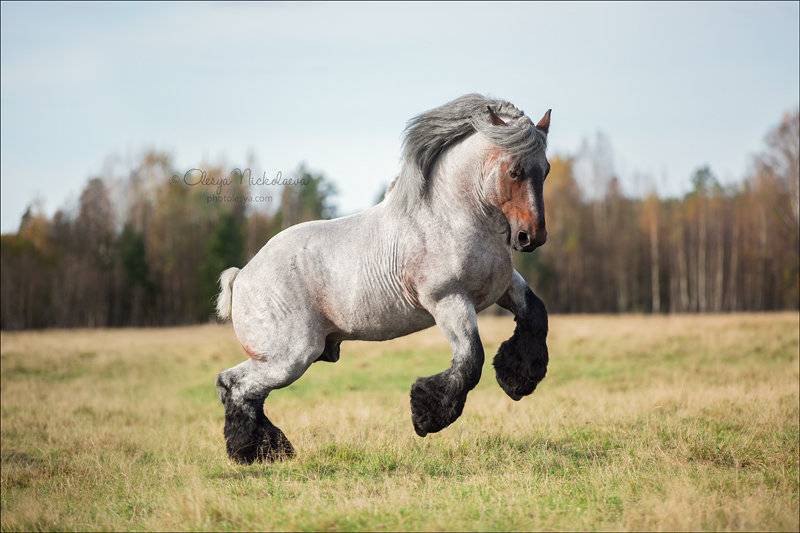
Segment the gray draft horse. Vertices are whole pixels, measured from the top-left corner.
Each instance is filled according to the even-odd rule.
[[[307,222],[289,228],[272,238],[243,269],[229,268],[221,274],[217,311],[221,319],[231,318],[236,335],[250,359],[220,373],[215,384],[226,413],[224,433],[229,456],[238,462],[269,461],[293,456],[294,449],[284,434],[266,418],[262,405],[270,391],[292,384],[316,361],[337,362],[342,340],[380,341],[402,336],[438,324],[451,344],[453,356],[451,368],[433,376],[417,378],[410,391],[413,428],[421,437],[447,427],[461,415],[468,392],[479,382],[484,356],[475,315],[495,302],[515,315],[516,328],[512,337],[503,343],[493,361],[498,384],[515,401],[531,393],[545,376],[548,360],[546,341],[548,327],[546,308],[511,264],[511,249],[529,253],[546,242],[542,185],[550,169],[545,153],[550,111],[536,124],[510,102],[469,94],[417,116],[406,125],[401,172],[380,204],[357,214],[333,220]]]

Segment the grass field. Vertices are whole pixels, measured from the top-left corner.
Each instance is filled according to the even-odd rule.
[[[481,332],[488,356],[482,382],[470,395],[462,418],[442,432],[420,439],[411,426],[408,392],[414,378],[446,369],[451,355],[440,333],[434,329],[391,342],[344,344],[338,364],[319,363],[290,388],[274,392],[267,401],[267,413],[295,444],[296,459],[273,465],[237,466],[226,459],[222,437],[223,414],[213,384],[217,372],[244,359],[229,325],[150,330],[97,330],[2,333],[2,529],[327,529],[614,529],[797,530],[799,484],[798,313],[755,315],[644,317],[551,316],[549,375],[533,395],[516,403],[506,397],[495,382],[490,358],[514,327],[510,318],[481,317]]]

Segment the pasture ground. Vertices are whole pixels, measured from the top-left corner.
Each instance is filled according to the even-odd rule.
[[[799,314],[649,317],[641,316],[551,316],[549,375],[532,396],[513,403],[495,383],[490,358],[514,329],[511,317],[481,317],[481,331],[488,358],[479,387],[470,394],[463,416],[445,431],[421,439],[414,434],[410,419],[408,390],[415,377],[439,372],[449,365],[450,351],[436,328],[386,343],[345,343],[339,363],[318,363],[292,387],[271,394],[266,412],[294,443],[298,457],[285,463],[242,467],[226,460],[222,437],[223,414],[213,384],[217,372],[244,359],[229,325],[160,329],[93,330],[2,333],[2,529],[69,529],[92,530],[149,529],[451,530],[456,529],[798,530]]]

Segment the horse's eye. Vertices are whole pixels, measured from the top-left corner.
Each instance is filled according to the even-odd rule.
[[[510,172],[510,176],[513,180],[518,181],[524,179],[525,175],[524,168],[520,165],[515,165]]]

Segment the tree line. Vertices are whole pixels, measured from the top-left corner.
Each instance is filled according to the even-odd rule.
[[[204,166],[207,180],[184,179],[166,153],[148,152],[123,179],[96,177],[87,182],[75,207],[58,210],[51,218],[31,207],[24,213],[17,233],[1,235],[2,291],[0,325],[4,329],[59,327],[147,326],[189,324],[211,319],[219,274],[227,267],[244,264],[272,236],[288,226],[307,220],[333,217],[336,213],[333,203],[336,188],[321,174],[313,173],[301,165],[291,186],[284,186],[275,202],[267,191],[256,196],[245,180],[238,180],[220,166]],[[255,197],[263,202],[247,202]]]
[[[764,148],[753,159],[751,169],[741,184],[723,187],[708,166],[700,166],[691,177],[692,191],[680,198],[659,198],[653,191],[642,198],[626,197],[614,175],[602,176],[603,164],[589,165],[595,169],[590,182],[603,193],[588,201],[575,176],[575,158],[555,157],[545,188],[546,220],[551,237],[546,245],[534,254],[518,256],[518,267],[553,312],[714,312],[798,309],[800,296],[799,234],[799,185],[800,115],[796,112],[786,115],[766,136]],[[600,154],[600,163],[608,158]]]
[[[553,312],[708,312],[798,309],[800,294],[800,268],[798,250],[800,223],[799,182],[800,114],[788,113],[766,137],[763,149],[755,157],[746,178],[736,186],[722,186],[709,166],[700,167],[691,175],[692,190],[681,197],[661,198],[653,191],[643,197],[627,196],[606,162],[607,152],[552,157],[545,195],[549,243],[532,254],[515,254],[516,265]],[[252,202],[253,193],[245,180],[231,180],[222,165],[205,167],[208,180],[187,185],[166,153],[148,152],[121,178],[105,176],[88,179],[76,205],[49,216],[32,207],[24,213],[17,233],[2,235],[0,246],[0,327],[7,329],[61,327],[147,326],[189,324],[211,319],[218,275],[225,267],[245,264],[271,237],[286,227],[303,221],[336,216],[334,185],[322,175],[299,166],[292,185],[282,186],[273,202]],[[577,176],[589,161],[590,182]]]

